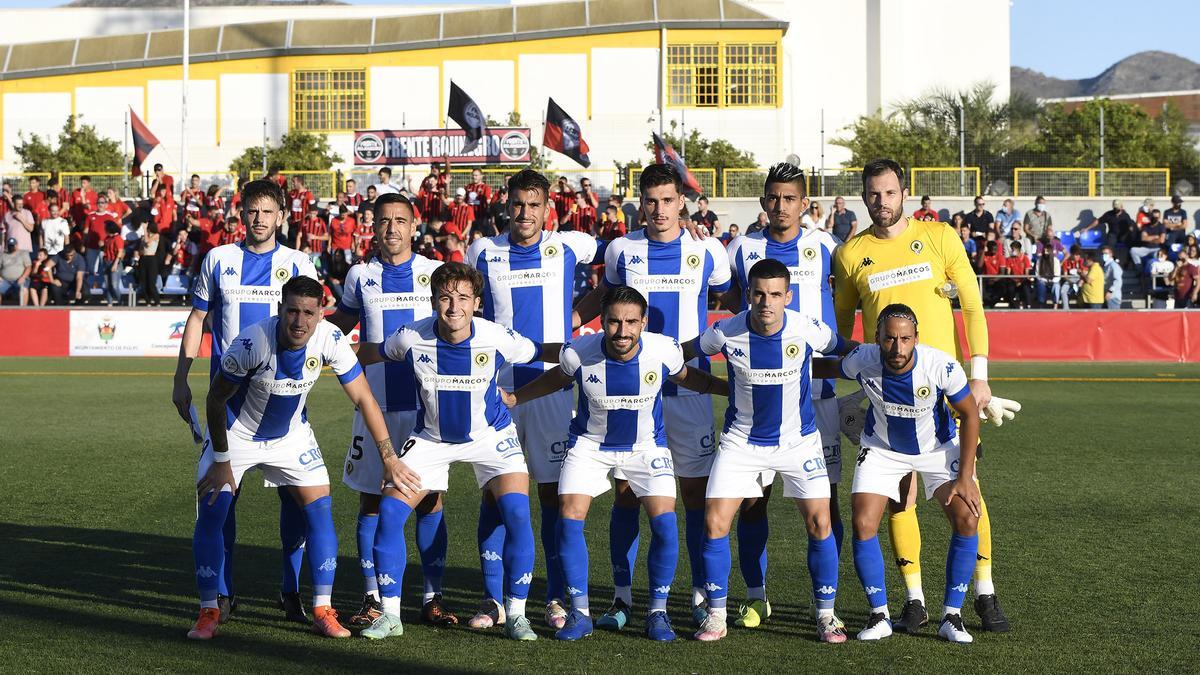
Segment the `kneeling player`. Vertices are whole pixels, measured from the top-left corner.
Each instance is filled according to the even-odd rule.
[[[899,500],[899,482],[913,470],[921,474],[927,498],[937,497],[953,528],[947,559],[943,618],[937,634],[952,643],[973,641],[962,625],[961,608],[976,562],[981,497],[974,476],[979,424],[978,411],[962,367],[942,351],[918,344],[917,318],[908,306],[892,303],[880,313],[876,330],[876,344],[864,344],[841,361],[841,375],[860,382],[870,401],[853,483],[854,563],[872,609],[866,626],[857,636],[862,640],[879,640],[892,634],[885,584],[883,558],[876,534],[888,499]],[[962,421],[961,445],[954,420],[943,399],[947,398]]]
[[[580,388],[578,411],[570,426],[570,444],[558,481],[561,505],[558,533],[560,558],[572,610],[555,638],[572,642],[592,634],[588,592],[588,552],[583,525],[593,499],[609,490],[608,473],[619,470],[647,512],[653,533],[648,558],[650,607],[646,622],[646,635],[660,642],[676,638],[665,609],[678,558],[678,532],[675,510],[675,479],[662,416],[662,387],[664,379],[702,393],[726,393],[724,381],[684,364],[683,354],[674,339],[646,331],[646,298],[629,286],[615,286],[604,294],[601,314],[603,332],[584,336],[562,348],[559,366],[505,398],[510,407],[556,392],[574,381]]]
[[[251,326],[238,335],[220,361],[219,377],[214,378],[206,401],[210,437],[205,444],[198,471],[199,504],[193,544],[197,581],[201,603],[200,615],[188,638],[209,639],[216,635],[219,616],[217,600],[219,571],[223,554],[223,526],[233,498],[245,472],[258,467],[273,484],[286,487],[303,510],[308,559],[314,590],[314,633],[330,637],[348,637],[351,633],[340,625],[330,602],[337,561],[337,540],[332,519],[328,473],[304,411],[306,398],[326,364],[331,366],[352,402],[360,411],[371,434],[380,447],[391,447],[383,417],[351,348],[341,331],[322,319],[322,284],[308,277],[294,277],[283,286],[279,314]],[[212,423],[225,418],[226,424]]]
[[[524,611],[532,574],[534,554],[528,495],[528,473],[516,431],[506,407],[502,404],[496,382],[498,369],[505,363],[528,363],[536,359],[556,361],[560,344],[539,345],[499,325],[473,315],[479,308],[483,279],[477,271],[461,263],[447,263],[430,275],[435,315],[399,329],[382,344],[368,343],[361,345],[358,356],[364,366],[383,361],[406,361],[412,365],[419,394],[421,415],[412,435],[397,452],[380,448],[385,480],[374,549],[376,574],[384,612],[361,635],[373,639],[402,635],[400,595],[407,554],[404,533],[405,520],[428,493],[447,490],[449,465],[461,461],[473,465],[478,487],[487,489],[496,499],[507,534],[503,551],[506,579],[506,634],[515,640],[536,640]]]
[[[749,309],[711,326],[697,341],[697,350],[708,356],[723,354],[728,362],[730,400],[719,448],[709,479],[706,498],[705,589],[708,593],[708,613],[695,637],[702,641],[716,641],[727,634],[726,608],[731,560],[729,537],[730,525],[744,498],[762,497],[760,474],[783,476],[785,496],[793,498],[804,518],[808,536],[808,564],[818,611],[818,636],[824,642],[844,642],[847,634],[834,612],[838,575],[838,554],[830,519],[830,487],[814,410],[810,374],[811,353],[844,353],[849,345],[820,320],[786,309],[792,298],[789,268],[775,259],[763,259],[750,269],[747,293]]]

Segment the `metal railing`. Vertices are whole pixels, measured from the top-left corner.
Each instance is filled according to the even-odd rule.
[[[41,188],[45,189],[51,176],[50,172],[9,172],[0,174],[0,184],[11,184],[14,195],[19,195],[29,191],[29,180],[32,178],[38,178],[41,182]]]
[[[926,195],[949,196],[972,196],[981,194],[981,172],[979,167],[912,167],[909,172],[910,194],[915,196]]]
[[[1158,196],[1170,194],[1170,168],[1126,168],[1120,169],[1029,167],[1013,169],[1013,197],[1038,195],[1073,197],[1090,197],[1110,195],[1125,195],[1132,196],[1153,195]]]
[[[336,199],[337,193],[341,187],[338,180],[338,172],[334,170],[315,171],[309,170],[291,170],[281,169],[280,173],[288,179],[289,183],[284,190],[291,190],[291,177],[300,176],[304,179],[306,188],[310,191],[320,200],[331,200]],[[251,181],[265,176],[262,171],[251,171],[249,175]]]

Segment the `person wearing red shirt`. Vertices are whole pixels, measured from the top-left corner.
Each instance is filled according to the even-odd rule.
[[[214,248],[222,244],[223,234],[223,227],[210,219],[194,212],[187,212],[185,216],[187,227],[182,230],[198,232],[199,249],[201,256],[205,255]]]
[[[1018,242],[1012,242],[1011,247],[1011,254],[1006,258],[1005,265],[1008,274],[1018,277],[1008,282],[1007,294],[1013,304],[1021,308],[1027,308],[1031,306],[1033,285],[1031,280],[1024,277],[1032,272],[1032,264],[1028,255],[1024,253],[1022,245]]]
[[[266,178],[266,179],[274,182],[279,185],[282,189],[287,190],[287,177],[281,174],[279,168],[271,168]]]
[[[993,240],[986,242],[983,259],[983,273],[987,276],[997,276],[1005,273],[1007,259],[999,250],[998,242]],[[998,284],[996,279],[983,279],[984,297],[989,306],[994,305],[999,298],[1002,286]]]
[[[173,177],[166,173],[161,163],[155,163],[153,170],[155,177],[151,185],[151,194],[157,194],[159,187],[164,187],[169,195],[174,196],[174,181]]]
[[[551,198],[556,210],[559,215],[569,213],[571,206],[575,201],[575,193],[570,187],[567,177],[563,176],[558,176],[557,185],[551,193]]]
[[[457,234],[460,238],[469,231],[474,219],[474,207],[465,202],[467,191],[463,188],[458,188],[455,193],[454,200],[447,205],[447,217],[442,232]]]
[[[487,209],[492,197],[492,188],[483,181],[483,171],[477,168],[472,169],[471,181],[465,188],[466,193],[465,202],[474,208],[474,222],[483,218],[487,215]]]
[[[241,224],[239,215],[233,214],[225,222],[220,234],[220,245],[233,244],[239,243],[245,239],[246,233],[244,226]]]
[[[584,192],[575,193],[575,199],[568,212],[561,217],[560,229],[581,232],[594,236],[596,220],[596,209],[588,203]]]
[[[464,256],[465,246],[462,239],[457,235],[451,232],[445,236],[443,245],[444,249],[442,260],[446,262],[464,262]]]
[[[85,221],[83,242],[86,250],[85,254],[88,272],[97,274],[100,270],[99,264],[105,241],[108,236],[108,224],[113,224],[119,232],[120,224],[116,217],[108,209],[107,196],[99,196],[96,209],[87,216]]]
[[[98,194],[91,188],[90,177],[84,176],[81,179],[81,187],[72,192],[70,198],[70,211],[72,219],[76,225],[83,227],[89,214],[97,210]]]
[[[358,207],[363,201],[363,195],[358,193],[356,180],[350,179],[345,182],[345,191],[339,194],[339,204],[345,203],[352,211],[356,211]],[[346,199],[342,200],[343,194]]]
[[[40,189],[40,179],[32,176],[29,180],[29,191],[23,194],[25,207],[33,213],[36,223],[49,217],[48,205],[45,194]]]
[[[448,157],[443,166],[440,167],[436,164],[431,165],[431,174],[436,175],[436,185],[438,193],[444,198],[447,198],[449,194],[449,188],[451,176]]]
[[[354,236],[357,229],[355,219],[349,215],[348,207],[339,207],[338,215],[332,218],[329,224],[330,248],[334,259],[338,261],[339,266],[348,266],[351,262],[351,253],[354,247]]]
[[[175,219],[176,203],[172,195],[167,189],[165,185],[160,185],[157,190],[152,204],[151,213],[154,221],[157,225],[160,232],[169,232],[173,225]]]
[[[206,209],[206,197],[202,189],[199,175],[193,174],[190,178],[188,186],[180,192],[179,203],[183,205],[185,214],[189,212],[199,214],[203,213]]]
[[[310,210],[315,206],[316,200],[312,192],[307,189],[304,180],[301,176],[293,176],[293,189],[288,193],[289,201],[289,228],[288,237],[290,242],[295,243],[301,226]]]
[[[415,199],[414,203],[425,216],[427,218],[433,218],[439,216],[442,210],[441,206],[444,202],[442,196],[437,187],[437,177],[430,173],[422,182]]]
[[[560,211],[556,206],[553,200],[550,200],[547,206],[547,216],[544,222],[543,229],[547,231],[557,231],[559,228],[559,215]]]
[[[169,273],[190,276],[194,273],[196,264],[202,257],[200,250],[193,239],[196,236],[183,228],[177,232],[175,241],[173,242],[166,262]]]
[[[374,244],[373,211],[369,210],[365,210],[360,214],[361,220],[355,229],[354,240],[355,253],[360,260],[366,260],[371,252]]]
[[[48,182],[47,188],[48,198],[52,196],[56,197],[59,204],[60,204],[60,208],[64,208],[69,202],[67,191],[61,187],[58,180],[52,177]]]
[[[108,209],[116,218],[119,224],[131,213],[131,208],[120,198],[115,188],[108,188],[105,192],[108,204]]]
[[[226,217],[226,203],[224,198],[221,194],[221,186],[217,184],[210,185],[204,198],[205,210],[207,217],[211,219],[215,223],[219,225],[223,223]]]
[[[324,260],[327,251],[330,238],[328,226],[315,212],[310,212],[302,225],[302,238],[301,246],[307,245],[312,253],[321,255]]]
[[[939,221],[938,213],[932,209],[931,199],[928,195],[921,198],[921,208],[916,211],[911,215],[913,219],[924,221]]]
[[[611,241],[619,238],[627,234],[627,229],[624,223],[620,218],[619,211],[615,205],[611,204],[607,206],[602,218],[597,235],[600,240]]]

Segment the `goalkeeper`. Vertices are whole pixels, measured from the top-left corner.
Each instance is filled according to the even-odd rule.
[[[969,387],[981,412],[998,426],[1020,409],[1017,403],[992,397],[987,380],[988,332],[977,281],[959,236],[945,224],[904,218],[903,205],[907,192],[903,168],[893,160],[882,159],[866,164],[862,173],[864,202],[870,215],[871,227],[846,242],[834,252],[835,310],[839,332],[848,339],[853,329],[856,309],[861,305],[865,344],[873,342],[877,317],[883,308],[895,302],[910,305],[921,322],[921,342],[963,360],[950,301],[957,293],[970,349]],[[921,587],[920,554],[921,541],[915,506],[916,486],[912,473],[900,483],[901,503],[890,503],[889,529],[896,560],[907,587],[908,598],[896,628],[913,633],[929,622]],[[976,595],[974,606],[985,630],[1004,633],[1010,627],[997,599],[992,578],[992,545],[988,512],[982,499],[977,560],[974,576]],[[853,411],[843,411],[843,420],[853,416]]]

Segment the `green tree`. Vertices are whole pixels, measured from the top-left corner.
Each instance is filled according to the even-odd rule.
[[[330,170],[334,164],[342,162],[342,158],[331,150],[327,135],[298,131],[282,135],[278,147],[267,147],[267,170],[316,171]],[[230,170],[241,176],[249,176],[250,172],[261,172],[263,165],[263,148],[258,146],[248,148],[230,163]]]
[[[80,124],[76,115],[70,115],[64,124],[55,147],[51,147],[49,140],[32,133],[28,138],[22,133],[18,134],[19,143],[14,148],[20,159],[24,172],[124,171],[125,158],[119,141],[101,136],[92,125]]]

